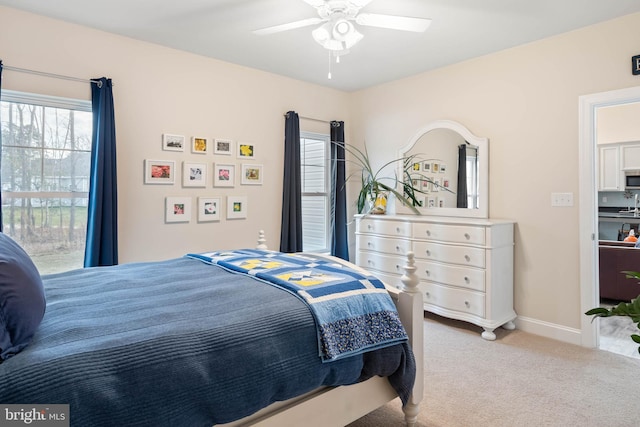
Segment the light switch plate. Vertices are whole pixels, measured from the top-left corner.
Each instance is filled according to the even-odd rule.
[[[551,193],[551,206],[556,207],[569,207],[574,205],[573,198],[573,193],[569,192],[570,193]]]

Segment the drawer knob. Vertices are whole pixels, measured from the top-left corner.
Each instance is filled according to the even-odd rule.
[[[469,240],[471,236],[470,237],[469,233],[465,233],[464,236],[467,240]]]
[[[426,276],[430,276],[430,271],[429,270],[425,270],[425,272]]]
[[[430,250],[427,250],[425,251],[427,256],[431,256],[431,254]]]
[[[431,234],[430,230],[426,230],[426,234],[427,236],[431,236]]]
[[[373,246],[373,243],[371,242],[367,242],[367,246],[369,247]]]
[[[469,255],[465,255],[465,259],[468,263],[471,259]]]
[[[396,251],[400,252],[398,251],[400,251],[400,247],[398,246],[396,246]]]
[[[396,227],[396,232],[398,233],[402,232],[401,231],[400,227]]]
[[[370,224],[367,226],[368,230],[372,230],[373,228],[374,227]]]
[[[430,293],[429,292],[425,292],[425,295],[428,299],[430,297]]]
[[[466,277],[465,275],[464,279],[465,283],[469,283],[470,281],[469,277]]]
[[[470,307],[470,303],[467,301],[465,301],[465,305],[468,309]]]

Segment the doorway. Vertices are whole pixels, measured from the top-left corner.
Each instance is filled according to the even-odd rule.
[[[581,313],[599,305],[598,272],[598,203],[597,182],[598,178],[596,133],[597,129],[597,113],[599,108],[640,102],[640,86],[624,89],[582,96],[579,99],[579,183],[580,265]],[[581,339],[583,347],[600,348],[600,336],[598,328],[599,322],[592,322],[589,316],[581,316]]]

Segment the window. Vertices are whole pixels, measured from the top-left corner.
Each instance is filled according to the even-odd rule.
[[[329,135],[325,135],[301,132],[300,144],[301,152],[302,208],[303,238],[303,251],[328,252],[330,239],[329,234],[329,201],[330,197],[329,188]]]
[[[0,105],[1,130],[2,134],[1,170],[2,211],[4,232],[15,240],[29,253],[42,275],[83,266],[87,219],[92,123],[91,102],[31,94],[3,90]]]

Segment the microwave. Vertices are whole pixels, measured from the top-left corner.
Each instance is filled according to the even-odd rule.
[[[640,188],[640,171],[629,171],[625,173],[625,189],[628,190],[639,190]]]

